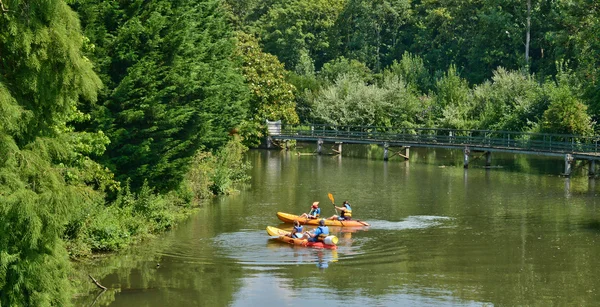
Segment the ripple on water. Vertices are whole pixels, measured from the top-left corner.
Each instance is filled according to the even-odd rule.
[[[224,256],[236,259],[236,262],[256,268],[258,270],[268,270],[272,267],[277,267],[285,265],[311,264],[336,261],[338,252],[334,250],[322,249],[317,249],[295,246],[283,243],[273,238],[266,235],[265,231],[241,231],[243,232],[225,233],[221,234],[213,238],[214,244],[218,246]]]
[[[404,253],[402,245],[398,242],[381,240],[381,234],[375,235],[379,231],[396,231],[437,227],[447,224],[453,218],[441,216],[409,216],[403,221],[386,221],[380,220],[370,221],[371,226],[363,230],[353,231],[350,238],[345,239],[343,229],[332,232],[339,237],[338,250],[322,250],[288,245],[266,235],[265,230],[243,230],[236,232],[218,234],[213,238],[211,243],[217,248],[217,252],[220,256],[229,258],[238,263],[254,267],[260,270],[266,270],[284,265],[293,265],[336,261],[340,259],[347,260],[357,258],[353,261],[366,261],[371,262],[375,259],[380,262],[394,261],[399,255]],[[193,258],[193,255],[182,254],[177,256]]]
[[[440,226],[449,221],[453,220],[453,218],[441,216],[426,216],[420,215],[418,216],[410,216],[405,219],[401,221],[384,221],[380,220],[370,221],[371,229],[393,230],[416,229],[422,229]]]

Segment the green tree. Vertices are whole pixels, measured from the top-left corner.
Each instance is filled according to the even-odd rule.
[[[352,125],[363,126],[384,126],[388,127],[395,126],[411,127],[423,120],[422,116],[424,107],[418,98],[412,94],[404,82],[396,76],[391,75],[383,81],[381,85],[369,85],[363,82],[360,77],[350,74],[342,74],[334,84],[324,88],[314,97],[312,115],[318,122],[334,125],[348,126]]]
[[[350,60],[342,56],[326,63],[323,66],[319,73],[319,77],[324,81],[328,83],[332,83],[336,81],[340,76],[350,74],[360,78],[364,82],[368,83],[372,83],[374,79],[373,73],[371,71],[365,64],[357,60]]]
[[[531,75],[525,75],[521,72],[515,71],[510,71],[500,68],[495,71],[492,80],[479,85],[474,89],[473,96],[475,106],[474,111],[478,116],[478,123],[476,128],[483,129],[513,131],[529,131],[539,120],[542,114],[547,107],[548,101],[539,83]]]
[[[459,76],[455,66],[451,65],[446,73],[441,78],[436,81],[435,90],[435,99],[434,116],[439,119],[438,125],[445,128],[468,129],[472,128],[472,120],[471,116],[472,104],[470,97],[470,91],[467,81]]]
[[[576,77],[581,80],[583,86],[581,90],[586,94],[581,98],[588,102],[589,110],[595,119],[600,116],[600,39],[600,21],[598,17],[600,13],[600,8],[596,1],[586,0],[578,0],[574,1],[559,1],[552,6],[553,16],[552,23],[554,27],[547,33],[545,38],[549,45],[547,53],[552,61],[547,64],[551,68],[555,68],[554,61],[566,61],[571,66]]]
[[[418,93],[426,93],[433,88],[432,84],[430,72],[425,67],[423,59],[420,57],[407,52],[405,52],[399,62],[394,60],[394,62],[386,69],[386,73],[390,73],[398,76],[408,84],[411,89]]]
[[[242,125],[240,134],[245,138],[245,142],[251,145],[258,145],[266,132],[266,121],[269,120],[273,121],[280,120],[285,123],[298,123],[299,119],[295,109],[296,105],[294,97],[294,92],[295,88],[285,78],[286,72],[283,65],[273,55],[263,52],[258,44],[258,41],[250,35],[240,32],[238,35],[238,43],[237,52],[243,63],[242,72],[246,79],[246,83],[251,92],[249,101],[249,105],[250,112]]]
[[[339,16],[336,25],[338,51],[337,56],[344,56],[364,63],[375,72],[380,72],[396,58],[398,51],[404,49],[401,32],[411,19],[410,1],[405,0],[348,0],[343,11]]]
[[[102,106],[95,110],[96,124],[108,133],[111,143],[105,156],[105,162],[118,176],[122,182],[130,177],[132,189],[138,189],[145,180],[160,193],[177,188],[187,172],[191,158],[200,147],[215,148],[224,144],[227,140],[229,131],[240,123],[245,114],[245,96],[247,91],[233,55],[235,45],[232,31],[226,23],[226,15],[218,0],[195,1],[187,0],[172,1],[162,0],[109,3],[99,0],[81,2],[79,10],[87,23],[85,29],[97,50],[94,57],[100,64],[100,70],[109,88],[102,97]]]
[[[549,106],[544,112],[541,118],[539,128],[540,132],[565,134],[584,135],[591,136],[594,130],[591,118],[587,112],[588,108],[581,100],[581,86],[574,82],[570,71],[564,71],[559,68],[559,74],[556,79],[556,81],[552,80],[547,81],[544,85],[544,89],[548,96],[549,102]]]
[[[69,306],[71,297],[70,266],[62,237],[70,211],[79,206],[102,201],[102,194],[86,184],[86,180],[99,182],[94,174],[89,173],[95,168],[102,174],[102,169],[90,159],[88,155],[101,153],[107,140],[99,133],[91,132],[86,134],[76,132],[70,123],[86,119],[77,108],[95,101],[100,81],[93,71],[91,63],[82,54],[84,40],[76,14],[62,0],[36,1],[3,1],[0,17],[0,26],[5,30],[0,33],[0,117],[0,182],[0,306]]]
[[[274,55],[290,70],[294,69],[300,61],[300,57],[304,53],[312,58],[315,63],[315,67],[319,69],[332,56],[330,53],[332,37],[332,29],[344,5],[347,0],[295,0],[291,1],[282,1],[272,6],[268,12],[260,19],[260,33],[261,41],[265,51]]]

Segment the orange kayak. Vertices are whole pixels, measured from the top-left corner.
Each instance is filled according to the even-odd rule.
[[[312,219],[302,218],[297,215],[290,214],[281,212],[277,212],[277,217],[282,221],[286,223],[292,223],[296,220],[298,220],[300,224],[319,226],[319,219]],[[356,227],[371,226],[367,223],[359,220],[348,220],[342,221],[325,219],[325,226],[337,226]]]
[[[266,226],[267,233],[271,236],[278,236],[277,240],[287,243],[295,245],[309,247],[318,248],[337,249],[336,244],[338,240],[336,236],[330,236],[330,240],[332,244],[326,244],[323,242],[310,242],[306,239],[294,238],[288,236],[291,232],[270,226]]]

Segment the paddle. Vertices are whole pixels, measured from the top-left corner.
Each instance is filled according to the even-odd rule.
[[[335,209],[336,215],[340,216],[339,215],[337,211],[337,207],[336,209],[334,202],[334,198],[332,194],[330,193],[328,193],[328,197],[331,201],[333,206],[334,206],[334,211]]]
[[[328,193],[328,197],[331,201],[337,216],[339,216],[339,214],[336,207],[334,203],[334,198],[332,194],[330,193]],[[340,223],[343,227],[344,225],[342,221],[341,220]]]

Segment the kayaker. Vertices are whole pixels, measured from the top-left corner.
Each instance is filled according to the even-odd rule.
[[[322,219],[319,222],[319,226],[312,231],[313,232],[308,232],[308,231],[304,233],[304,238],[306,238],[311,242],[322,242],[329,234],[329,230],[327,226],[325,226],[325,221],[326,220]]]
[[[337,220],[335,219],[342,221],[347,220],[351,220],[352,214],[352,210],[350,205],[348,201],[347,200],[343,202],[343,207],[333,206],[338,210],[340,210],[340,216],[336,215],[334,215],[328,219],[332,220]]]
[[[309,213],[303,213],[300,217],[302,218],[315,219],[319,218],[321,210],[319,207],[319,202],[313,202],[311,209]]]
[[[289,233],[289,237],[294,238],[301,238],[303,235],[303,226],[298,222],[300,221],[296,220],[295,219],[293,228],[290,234]]]

